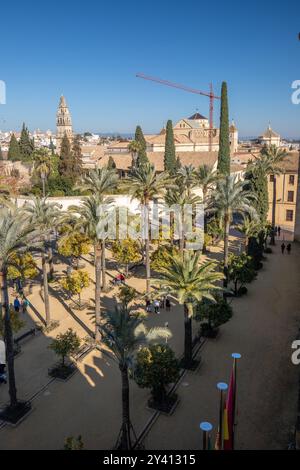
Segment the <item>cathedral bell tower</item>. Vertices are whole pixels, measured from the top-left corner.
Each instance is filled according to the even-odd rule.
[[[66,134],[71,144],[73,139],[73,135],[72,124],[71,116],[64,96],[61,96],[56,117],[57,133],[56,138],[56,154],[60,154],[62,140],[65,134]]]

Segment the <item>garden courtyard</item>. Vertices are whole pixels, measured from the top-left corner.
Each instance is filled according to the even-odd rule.
[[[299,308],[300,302],[299,280],[300,270],[300,246],[294,242],[291,255],[281,255],[279,239],[272,254],[268,254],[256,280],[248,286],[248,295],[231,300],[234,314],[230,321],[222,326],[217,339],[206,339],[200,348],[201,364],[195,371],[187,371],[180,380],[177,390],[180,402],[171,416],[160,414],[145,434],[144,443],[146,449],[200,449],[202,445],[199,425],[200,421],[211,421],[214,426],[213,438],[217,427],[219,398],[216,383],[220,381],[229,382],[231,367],[231,352],[239,352],[242,356],[238,365],[238,412],[236,438],[236,449],[283,449],[287,447],[295,422],[299,369],[291,363],[291,344],[297,335],[300,324]],[[49,283],[50,304],[52,319],[59,320],[59,326],[49,333],[42,332],[22,344],[22,350],[15,360],[15,367],[18,397],[32,400],[32,412],[16,428],[0,422],[0,449],[61,449],[67,437],[81,435],[85,449],[110,449],[115,445],[121,423],[121,380],[118,366],[105,351],[92,350],[78,362],[78,372],[65,382],[48,377],[48,369],[58,360],[53,351],[48,347],[53,337],[71,327],[82,339],[94,332],[94,272],[93,257],[85,255],[83,261],[93,283],[82,294],[84,300],[89,300],[90,308],[80,311],[72,308],[70,302],[62,293],[58,282]],[[177,355],[181,357],[183,350],[183,308],[173,298],[171,311],[161,310],[159,315],[149,313],[145,322],[149,326],[165,326],[166,321],[173,335],[168,342]],[[140,388],[130,379],[131,419],[137,435],[142,432],[154,413],[147,406],[149,390]],[[44,316],[44,303],[40,283],[35,283],[28,298],[31,305],[26,316],[26,325],[18,335],[30,328]],[[145,291],[144,267],[140,267],[128,280],[128,284],[141,292]],[[118,288],[110,286],[101,298],[103,310],[114,308]],[[107,282],[117,274],[117,266],[107,251]],[[230,251],[240,251],[243,241],[235,232],[230,234]],[[8,400],[8,385],[1,384],[0,389],[0,403],[2,407]],[[55,261],[55,276],[58,280],[66,267],[57,257]],[[222,258],[223,249],[221,244],[203,258]],[[199,327],[195,321],[194,333]]]

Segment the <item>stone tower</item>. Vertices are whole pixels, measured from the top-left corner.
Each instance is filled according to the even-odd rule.
[[[57,137],[56,146],[56,153],[60,155],[61,143],[63,138],[66,133],[67,136],[71,143],[73,139],[72,123],[71,116],[64,96],[61,96],[58,108],[57,115],[56,123],[57,127],[57,132],[56,139]]]
[[[233,120],[229,128],[230,147],[230,152],[232,156],[238,149],[238,131]]]

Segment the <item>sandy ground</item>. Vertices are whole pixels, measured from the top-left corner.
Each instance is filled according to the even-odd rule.
[[[199,371],[187,373],[178,389],[180,404],[171,417],[160,416],[147,436],[145,443],[147,449],[200,449],[201,445],[200,421],[209,420],[216,426],[218,409],[218,393],[215,386],[218,381],[228,381],[231,367],[231,353],[236,351],[242,354],[239,366],[237,449],[280,449],[286,446],[295,418],[298,369],[290,363],[291,341],[295,338],[300,322],[299,299],[300,246],[294,244],[292,256],[281,255],[278,242],[274,252],[270,255],[258,277],[251,285],[247,297],[233,300],[234,316],[230,322],[223,326],[219,339],[206,342],[201,353],[203,363]],[[16,358],[16,373],[19,398],[33,398],[33,412],[16,429],[0,425],[0,449],[55,449],[62,448],[65,437],[82,434],[85,448],[92,449],[105,449],[114,446],[120,425],[121,403],[120,374],[117,366],[109,357],[98,352],[91,352],[79,365],[79,371],[68,382],[50,381],[46,370],[57,360],[53,352],[47,348],[53,336],[69,327],[74,328],[82,338],[93,330],[93,310],[80,312],[70,309],[68,300],[62,298],[58,284],[53,284],[50,289],[52,318],[60,320],[60,326],[48,335],[41,334],[23,345],[21,355]],[[161,310],[161,315],[149,314],[147,325],[164,325],[167,320],[173,335],[170,344],[179,356],[183,351],[183,317],[181,307],[174,304],[170,313]],[[131,398],[132,420],[138,434],[152,414],[146,407],[148,391],[140,389],[131,381]],[[44,313],[41,288],[37,284],[29,298],[34,307],[26,321],[26,329]],[[103,298],[103,308],[112,307],[117,289],[111,289]],[[145,280],[139,275],[130,279],[129,283],[142,292],[145,288]],[[0,390],[0,403],[4,404],[7,400],[7,386],[1,385]],[[240,239],[232,238],[231,249],[239,251],[242,244]],[[85,299],[90,299],[92,308],[93,285],[82,294]],[[93,266],[90,258],[86,257],[86,268],[93,280]],[[221,258],[221,248],[212,249],[211,257]],[[114,263],[109,262],[109,277],[116,273]],[[66,266],[56,265],[56,271],[61,272]]]

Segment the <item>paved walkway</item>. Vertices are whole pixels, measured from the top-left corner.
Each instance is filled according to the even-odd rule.
[[[207,342],[202,352],[203,364],[199,372],[189,373],[185,376],[179,388],[180,404],[172,417],[159,417],[146,439],[146,448],[151,449],[197,449],[201,447],[201,438],[198,426],[200,421],[206,419],[217,422],[218,397],[215,385],[220,380],[228,381],[231,364],[230,354],[234,351],[242,352],[239,376],[239,421],[237,439],[237,448],[284,448],[295,417],[297,368],[290,363],[290,345],[297,332],[300,322],[299,303],[300,246],[293,245],[293,255],[280,255],[278,243],[274,253],[269,256],[263,270],[249,289],[249,293],[245,298],[233,300],[235,315],[228,324],[224,325],[219,339]],[[42,335],[31,340],[22,347],[23,353],[16,360],[16,373],[20,398],[31,398],[38,390],[43,389],[33,402],[34,410],[28,418],[15,429],[6,426],[0,430],[0,449],[61,449],[67,436],[82,434],[86,449],[107,449],[113,446],[119,430],[121,413],[120,372],[113,361],[97,352],[90,353],[79,366],[80,370],[66,383],[55,381],[48,385],[47,369],[55,360],[53,352],[46,348],[52,336]],[[171,313],[163,312],[158,316],[151,313],[147,321],[149,325],[163,325],[167,320],[174,336],[169,342],[178,355],[183,351],[183,316],[181,307],[173,306]],[[54,318],[61,318],[61,327],[53,332],[53,336],[71,326],[83,337],[87,334],[80,321],[93,329],[92,317],[84,312],[76,313],[80,322],[66,310],[57,299],[52,297],[51,302]],[[152,414],[146,407],[148,391],[140,389],[131,381],[132,420],[137,432],[141,430]],[[129,282],[142,291],[145,283],[142,278],[132,278]],[[0,403],[7,401],[7,386],[0,386]],[[32,295],[36,306],[42,312],[42,303],[36,290]],[[105,296],[104,305],[112,304],[113,291]],[[213,249],[212,256],[218,255],[218,249]],[[233,244],[239,247],[240,241],[233,240]]]

